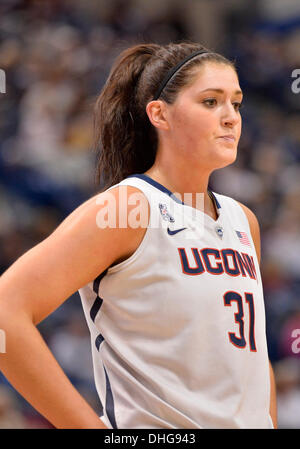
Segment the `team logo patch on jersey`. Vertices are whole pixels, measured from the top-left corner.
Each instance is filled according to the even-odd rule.
[[[216,226],[215,230],[218,236],[221,238],[223,237],[224,231],[222,227],[220,226]]]
[[[175,221],[175,220],[168,211],[167,206],[166,204],[159,203],[159,207],[160,211],[161,214],[163,219],[172,223],[176,222]]]

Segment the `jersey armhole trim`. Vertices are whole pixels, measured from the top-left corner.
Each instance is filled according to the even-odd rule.
[[[143,251],[147,244],[150,237],[151,229],[152,213],[152,209],[151,204],[147,196],[147,194],[138,187],[136,185],[132,185],[132,187],[134,187],[142,193],[145,197],[148,203],[149,207],[149,215],[148,224],[144,235],[142,240],[132,255],[123,261],[107,269],[107,274],[114,273],[125,267],[126,267],[135,261]]]
[[[241,211],[246,223],[247,223],[249,234],[250,235],[254,250],[255,254],[256,254],[255,244],[254,243],[253,239],[250,224],[247,215],[244,210],[240,203],[238,201],[234,200],[240,211]]]

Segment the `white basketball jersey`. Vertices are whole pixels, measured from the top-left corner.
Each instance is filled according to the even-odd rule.
[[[133,255],[126,260],[108,269],[79,291],[90,331],[96,387],[104,410],[104,421],[109,428],[166,428],[273,428],[269,412],[270,388],[263,294],[259,266],[246,215],[240,205],[232,198],[212,193],[218,212],[217,220],[175,198],[170,191],[146,175],[134,175],[117,184],[134,186],[144,193],[150,205],[149,224],[142,242]]]

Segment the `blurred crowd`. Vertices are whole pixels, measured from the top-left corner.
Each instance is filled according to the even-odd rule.
[[[217,192],[231,196],[243,202],[255,212],[261,225],[262,253],[261,267],[264,286],[269,354],[274,367],[277,384],[279,427],[300,428],[300,337],[300,265],[300,95],[292,91],[292,71],[300,67],[300,5],[298,1],[258,0],[249,1],[187,0],[184,7],[180,1],[150,2],[139,0],[72,0],[2,0],[0,6],[0,67],[6,73],[6,92],[0,94],[0,273],[7,269],[20,255],[48,236],[69,213],[99,189],[94,180],[95,155],[92,150],[93,124],[93,104],[106,79],[113,60],[125,47],[142,41],[164,43],[185,39],[196,40],[215,49],[236,62],[245,99],[241,112],[243,117],[243,130],[237,163],[213,174],[210,186]],[[77,293],[41,324],[39,328],[54,354],[73,383],[100,415],[102,409],[95,391],[90,350],[90,339]],[[51,428],[50,424],[29,406],[0,373],[0,428]]]

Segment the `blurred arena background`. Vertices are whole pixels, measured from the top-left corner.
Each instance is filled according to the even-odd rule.
[[[278,420],[280,428],[300,428],[300,354],[293,330],[300,328],[300,94],[292,89],[292,71],[300,68],[300,0],[163,0],[0,0],[0,67],[6,73],[6,93],[0,93],[0,267],[2,273],[24,252],[48,236],[71,211],[98,190],[94,180],[94,156],[92,149],[93,103],[107,76],[113,61],[123,48],[140,41],[163,43],[185,39],[196,40],[236,61],[245,98],[242,111],[243,129],[238,159],[234,165],[215,173],[211,180],[211,187],[218,192],[232,196],[248,205],[257,215],[261,226],[262,248],[262,271],[265,294],[269,354],[275,370],[278,400]],[[101,412],[93,381],[89,335],[77,293],[39,326],[48,344],[70,379],[97,412]],[[50,424],[29,406],[0,373],[0,428],[51,428]]]

